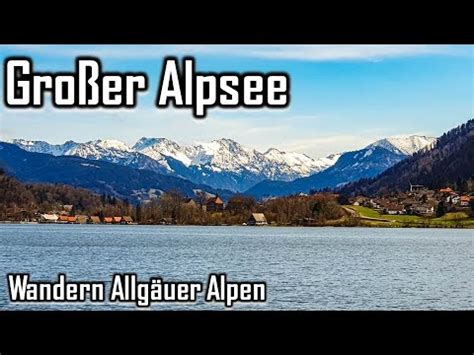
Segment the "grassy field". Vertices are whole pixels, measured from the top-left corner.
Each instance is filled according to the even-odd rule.
[[[469,216],[463,212],[453,213],[448,213],[441,217],[436,218],[432,217],[423,217],[411,215],[387,215],[381,214],[374,210],[373,209],[361,206],[356,206],[348,205],[343,207],[345,207],[357,212],[364,225],[375,226],[407,227],[453,227],[464,228],[462,227],[474,228],[474,218]]]

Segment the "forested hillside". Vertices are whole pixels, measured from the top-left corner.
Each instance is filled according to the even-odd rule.
[[[440,137],[433,149],[416,153],[385,171],[375,178],[369,179],[364,179],[346,185],[338,192],[349,195],[378,195],[407,190],[410,184],[420,184],[432,189],[436,189],[447,186],[453,186],[462,191],[474,191],[474,118],[465,123],[451,130]]]
[[[62,210],[64,205],[73,205],[72,213],[92,215],[101,212],[110,215],[129,215],[132,211],[132,207],[128,203],[109,196],[100,196],[92,193],[86,190],[64,185],[40,184],[24,184],[11,177],[5,175],[3,170],[0,169],[0,220],[12,219],[20,213],[31,215],[37,212],[59,211]]]

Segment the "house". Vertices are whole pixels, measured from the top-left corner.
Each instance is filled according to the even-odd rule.
[[[121,224],[132,224],[133,222],[133,221],[132,217],[128,216],[123,216],[121,222]]]
[[[120,224],[122,220],[122,217],[120,216],[117,216],[113,217],[113,223],[116,224]]]
[[[450,194],[454,192],[450,187],[445,187],[447,188],[443,188],[439,190],[440,193],[445,194]]]
[[[463,207],[468,207],[470,205],[471,197],[466,195],[462,195],[464,196],[460,196],[459,201],[460,206]]]
[[[101,222],[100,217],[98,216],[91,216],[89,220],[89,223],[94,224],[100,224]]]
[[[88,222],[89,218],[87,215],[76,215],[76,222],[80,224],[86,224]]]
[[[415,206],[413,209],[414,213],[420,215],[432,215],[434,212],[434,208],[433,206],[421,205],[419,206]]]
[[[58,220],[58,215],[54,214],[41,214],[40,217],[40,222],[45,223],[56,223]]]
[[[70,221],[68,220],[69,216],[67,215],[60,215],[58,218],[57,222],[62,223],[67,223]]]
[[[423,185],[414,185],[410,183],[410,190],[408,191],[412,192],[416,192],[425,190],[427,188]]]
[[[263,225],[267,225],[268,223],[266,218],[264,214],[262,213],[252,213],[252,214],[247,221],[247,225],[256,226]]]
[[[204,212],[222,212],[224,209],[224,203],[222,199],[218,196],[208,198],[204,203],[202,207]]]
[[[68,204],[66,205],[62,205],[63,210],[67,212],[71,212],[73,208],[73,205],[72,204]]]
[[[396,204],[387,204],[387,205],[383,207],[383,213],[385,214],[392,215],[396,215],[405,214],[405,212],[406,212],[404,207]]]
[[[370,200],[366,202],[365,206],[368,207],[376,209],[380,209],[382,208],[381,205],[383,202],[379,199],[370,199]]]
[[[113,217],[104,217],[104,223],[108,224],[112,224],[113,222]]]
[[[67,222],[70,223],[76,223],[77,221],[77,220],[76,216],[68,216],[67,218]]]
[[[459,204],[460,200],[460,196],[455,193],[451,193],[446,199],[446,202],[454,204]]]

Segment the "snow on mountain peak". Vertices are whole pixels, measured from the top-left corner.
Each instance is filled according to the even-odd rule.
[[[227,177],[232,181],[232,188],[239,189],[240,184],[238,176],[242,177],[242,183],[250,183],[255,180],[264,179],[283,180],[288,181],[313,174],[321,171],[333,165],[340,156],[335,155],[319,159],[313,159],[304,154],[281,151],[275,148],[270,148],[264,153],[243,145],[229,138],[222,138],[207,142],[201,142],[187,146],[182,146],[175,142],[165,138],[152,138],[142,137],[131,147],[120,141],[113,139],[103,139],[95,140],[84,143],[67,142],[61,145],[52,145],[46,142],[37,141],[15,140],[13,143],[26,150],[55,155],[71,155],[93,160],[103,160],[124,165],[147,169],[162,170],[192,179],[199,179],[216,173],[221,174],[231,174]],[[170,158],[182,163],[189,170],[184,170],[171,162]]]
[[[396,136],[383,139],[376,141],[365,148],[381,147],[398,154],[407,155],[412,155],[417,152],[425,148],[429,148],[438,140],[433,137],[422,136],[418,135],[412,135],[408,136]]]
[[[100,140],[92,141],[88,142],[88,144],[92,144],[97,146],[98,147],[106,149],[111,149],[115,150],[131,152],[132,150],[128,145],[121,141],[113,139],[103,139],[105,140],[98,139]]]
[[[37,141],[21,139],[12,139],[10,142],[20,147],[21,148],[30,152],[40,153],[53,155],[57,156],[64,155],[66,151],[72,148],[78,144],[72,140],[68,141],[63,144],[59,144],[57,145],[48,143],[44,141]]]
[[[149,138],[143,137],[134,144],[133,149],[139,152],[148,156],[153,159],[158,160],[163,159],[163,157],[170,157],[174,159],[182,162],[185,166],[189,166],[191,164],[191,160],[190,155],[193,153],[186,147],[182,147],[175,142],[165,138]]]

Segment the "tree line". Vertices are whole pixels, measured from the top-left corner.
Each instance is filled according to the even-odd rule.
[[[87,190],[60,184],[27,184],[19,182],[14,178],[6,175],[4,171],[0,169],[0,220],[21,220],[25,218],[32,218],[38,213],[44,213],[64,211],[65,204],[71,208],[66,212],[70,215],[84,215],[104,217],[109,216],[130,216],[137,222],[141,224],[160,224],[165,220],[170,223],[189,225],[239,225],[247,222],[252,213],[264,213],[268,222],[280,225],[301,224],[316,224],[338,219],[344,216],[344,211],[339,204],[337,198],[329,193],[320,193],[308,196],[291,196],[272,199],[258,202],[255,198],[238,194],[231,197],[222,211],[213,212],[205,211],[202,207],[206,202],[206,195],[199,195],[192,200],[184,196],[179,192],[174,190],[164,193],[157,198],[145,203],[132,204],[128,201],[120,199],[110,195],[97,195]]]

